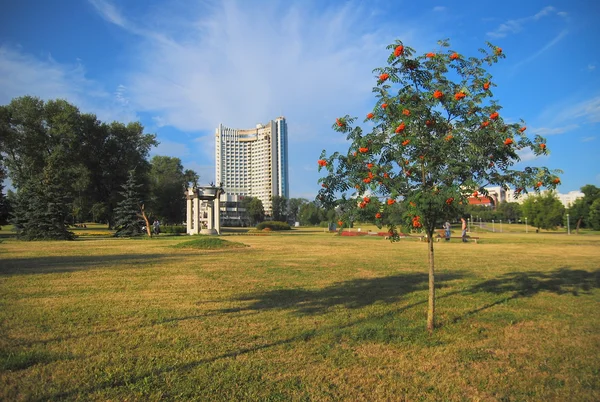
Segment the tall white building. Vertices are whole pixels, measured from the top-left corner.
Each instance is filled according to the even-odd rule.
[[[271,197],[278,196],[289,198],[288,166],[287,124],[284,117],[280,117],[265,124],[257,124],[255,128],[249,129],[234,129],[226,127],[222,124],[216,129],[215,138],[216,183],[221,183],[226,193],[235,195],[256,197],[262,201],[266,214],[271,214],[272,210]]]
[[[519,199],[515,199],[515,193],[513,189],[506,190],[499,186],[494,187],[485,187],[491,197],[493,198],[496,203],[509,202],[516,202],[521,204],[530,196],[536,194],[534,191],[527,194],[523,194]],[[585,197],[581,191],[571,191],[565,194],[555,192],[556,197],[564,206],[566,208],[570,207],[575,200]],[[544,190],[540,192],[543,194],[550,190]]]

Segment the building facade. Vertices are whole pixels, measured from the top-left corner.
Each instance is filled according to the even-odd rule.
[[[498,205],[498,203],[509,202],[516,202],[522,204],[529,196],[537,194],[534,192],[523,194],[517,199],[515,199],[515,192],[512,188],[507,190],[499,186],[495,187],[487,187],[485,188],[493,202],[490,202],[488,206]],[[572,191],[566,194],[555,192],[554,193],[557,199],[562,203],[565,208],[569,208],[575,200],[585,197],[581,191]],[[482,204],[481,202],[477,202],[472,196],[469,200],[469,204]],[[549,190],[543,190],[540,194],[544,194]],[[489,197],[482,197],[487,199]]]
[[[280,117],[265,124],[257,124],[255,128],[249,129],[232,129],[220,124],[215,133],[215,174],[216,182],[221,184],[226,193],[232,195],[256,197],[261,200],[266,214],[270,215],[272,211],[271,197],[278,196],[289,198],[288,164],[288,137],[287,124],[284,117]]]

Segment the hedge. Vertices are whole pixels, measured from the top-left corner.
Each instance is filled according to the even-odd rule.
[[[256,229],[261,230],[265,230],[263,229],[267,228],[274,231],[287,230],[291,230],[291,228],[289,224],[285,222],[275,221],[264,221],[266,222],[259,223],[256,227]]]

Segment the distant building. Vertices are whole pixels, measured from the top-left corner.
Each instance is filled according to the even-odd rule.
[[[580,191],[570,191],[569,193],[565,194],[557,193],[556,195],[558,199],[562,202],[566,209],[567,208],[569,207],[578,199],[582,198],[586,195]]]
[[[515,191],[511,189],[506,190],[499,186],[495,187],[487,187],[484,189],[488,192],[489,197],[482,196],[469,198],[469,204],[472,205],[493,206],[503,202],[516,202],[521,204],[530,196],[535,194],[533,191],[527,194],[523,194],[517,199],[515,199]],[[585,197],[583,193],[579,191],[572,191],[566,194],[555,192],[556,198],[567,208],[577,199]],[[545,190],[540,192],[543,194],[551,190]]]
[[[289,198],[287,122],[283,116],[264,124],[257,124],[255,128],[249,129],[232,129],[220,124],[215,133],[215,173],[216,183],[221,184],[228,195],[236,195],[241,197],[250,196],[260,199],[267,215],[272,215],[272,206],[271,199],[274,195]],[[230,206],[234,202],[232,197],[226,201]]]

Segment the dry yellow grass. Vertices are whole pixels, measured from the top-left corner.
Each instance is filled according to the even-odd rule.
[[[545,234],[484,234],[482,243],[436,242],[439,329],[430,337],[425,330],[427,283],[426,244],[408,238],[392,244],[380,238],[342,238],[313,229],[266,236],[234,236],[227,238],[251,247],[223,251],[172,248],[189,237],[166,237],[150,240],[88,239],[71,242],[2,242],[0,250],[0,399],[9,400],[450,400],[599,400],[600,316],[600,237]]]

